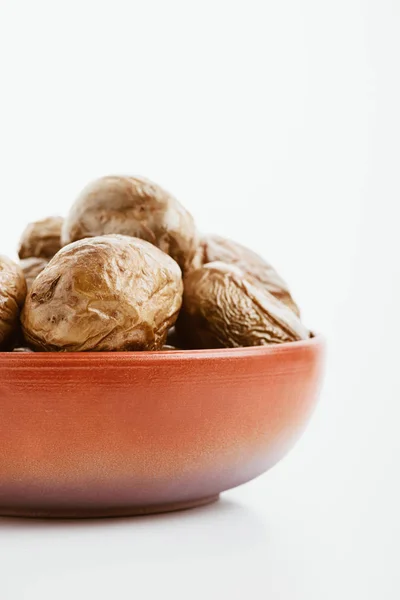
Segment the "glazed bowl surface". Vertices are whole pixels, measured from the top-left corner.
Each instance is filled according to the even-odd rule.
[[[212,350],[124,353],[0,353],[0,515],[51,517],[88,517],[133,515],[191,507],[215,500],[221,492],[251,480],[270,468],[286,454],[304,430],[317,401],[323,367],[324,343],[320,335],[305,341],[266,347]]]

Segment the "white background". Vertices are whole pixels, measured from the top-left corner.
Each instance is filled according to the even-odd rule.
[[[170,0],[67,2],[0,0],[0,252],[13,255],[22,228],[28,220],[65,212],[86,181],[107,173],[143,174],[170,190],[194,213],[200,228],[231,236],[261,252],[288,279],[308,324],[328,336],[329,357],[326,381],[319,408],[303,440],[279,466],[255,481],[225,495],[219,504],[190,512],[150,518],[78,523],[47,523],[0,519],[0,597],[5,600],[119,598],[337,600],[400,598],[399,541],[400,386],[399,382],[400,286],[399,252],[400,144],[400,3],[396,0],[210,1],[194,2]]]

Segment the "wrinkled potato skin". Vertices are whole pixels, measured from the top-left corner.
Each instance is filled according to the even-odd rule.
[[[13,339],[17,337],[19,330],[19,319],[20,311],[24,303],[27,291],[25,279],[22,271],[19,266],[5,256],[0,256],[0,351],[8,349],[10,345],[12,346]]]
[[[61,232],[63,221],[63,217],[48,217],[48,218],[28,224],[21,237],[18,253],[20,259],[33,257],[50,259],[61,249]]]
[[[109,234],[123,234],[143,239],[153,244],[172,257],[179,265],[184,273],[190,268],[196,255],[200,242],[193,218],[176,199],[157,185],[145,179],[136,177],[107,176],[97,180],[88,185],[77,199],[65,221],[62,233],[63,245],[83,238]]]
[[[292,298],[286,283],[269,263],[253,251],[238,243],[220,236],[214,235],[209,235],[202,238],[203,254],[203,264],[218,261],[238,266],[244,272],[246,277],[250,282],[254,279],[258,284],[262,284],[266,290],[294,311],[300,317],[300,312],[298,307]]]
[[[24,274],[27,286],[27,290],[30,291],[31,288],[34,281],[47,265],[49,261],[47,259],[34,257],[23,259],[20,262],[20,266]]]
[[[26,301],[22,316],[23,331],[28,344],[35,350],[48,351],[102,351],[159,350],[164,344],[168,330],[174,324],[181,305],[183,285],[180,268],[174,260],[146,241],[119,235],[109,235],[79,241],[65,247],[55,256],[34,282]]]
[[[195,348],[241,347],[274,344],[309,338],[309,333],[292,310],[269,293],[264,287],[255,285],[245,279],[245,275],[238,267],[215,261],[191,272],[186,276],[182,311],[176,325],[178,333],[185,341],[185,345]]]

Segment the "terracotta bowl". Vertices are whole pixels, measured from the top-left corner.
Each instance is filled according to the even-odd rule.
[[[40,354],[0,353],[0,515],[51,517],[87,517],[132,515],[186,508],[211,502],[222,492],[257,477],[284,456],[303,432],[317,400],[323,361],[323,342],[319,336],[306,341],[274,346],[237,349],[132,353]]]

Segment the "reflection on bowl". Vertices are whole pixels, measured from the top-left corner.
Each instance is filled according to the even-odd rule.
[[[147,353],[0,353],[0,515],[55,517],[84,517],[144,514],[201,505],[216,499],[221,492],[241,484],[263,473],[285,455],[302,433],[316,403],[323,367],[323,340],[318,335],[306,341],[264,347]]]

